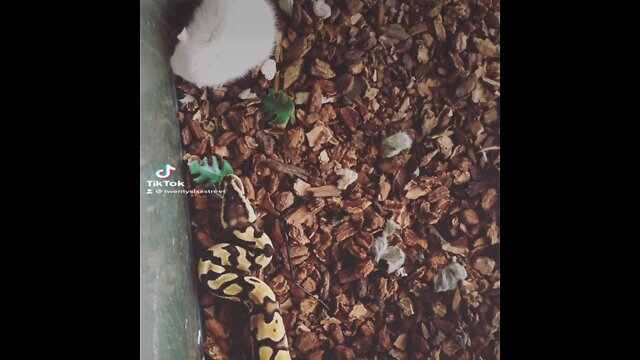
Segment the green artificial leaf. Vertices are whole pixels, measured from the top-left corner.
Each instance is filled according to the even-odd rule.
[[[278,125],[285,124],[294,116],[295,110],[294,102],[281,90],[276,93],[273,89],[268,89],[260,94],[259,97],[261,101],[261,108],[265,111],[266,119],[269,120],[271,125]]]
[[[193,179],[197,185],[204,183],[206,187],[212,187],[219,183],[226,176],[234,173],[234,171],[229,163],[224,159],[222,159],[222,169],[220,169],[217,158],[213,155],[211,167],[208,163],[208,159],[206,156],[203,161],[204,163],[202,166],[198,161],[194,161],[189,164],[190,172],[192,176],[199,175]]]
[[[278,3],[280,8],[290,17],[292,16],[293,12],[293,0],[279,0]]]

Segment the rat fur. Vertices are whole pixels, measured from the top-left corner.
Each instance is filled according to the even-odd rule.
[[[244,76],[252,69],[271,57],[276,40],[276,13],[271,4],[264,0],[203,0],[195,12],[192,21],[178,36],[179,41],[170,60],[171,67],[174,73],[199,87],[217,87]]]

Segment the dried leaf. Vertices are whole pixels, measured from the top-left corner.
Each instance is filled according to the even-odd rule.
[[[313,129],[306,134],[307,139],[310,147],[316,149],[320,147],[331,139],[333,135],[332,131],[323,123],[317,123]]]
[[[304,332],[299,335],[296,339],[295,345],[297,349],[303,352],[309,352],[317,348],[321,345],[321,341],[318,338],[317,334],[314,332]]]
[[[461,79],[455,91],[455,95],[459,98],[462,98],[468,95],[474,88],[476,84],[477,80],[477,78],[475,74],[471,74]]]
[[[426,195],[432,190],[421,186],[413,180],[410,181],[410,182],[406,184],[404,188],[407,192],[405,195],[406,198],[412,200],[418,199],[418,198]]]
[[[312,186],[301,179],[297,179],[294,184],[293,188],[294,190],[298,196],[306,196],[310,193],[309,190]]]
[[[443,25],[443,21],[441,15],[437,15],[434,19],[434,25],[435,31],[440,42],[445,42],[446,38],[446,33],[445,29]]]
[[[398,306],[402,312],[405,317],[410,316],[414,314],[413,304],[410,298],[409,297],[405,297],[399,300]]]
[[[355,132],[358,124],[359,115],[358,114],[352,107],[344,107],[339,110],[339,112],[346,126],[350,131]]]
[[[341,190],[345,190],[349,185],[358,179],[358,173],[352,170],[343,168],[336,171],[336,175],[342,176],[341,177],[338,181],[337,188]]]
[[[359,13],[362,9],[364,4],[362,0],[346,0],[346,4],[350,14],[352,14]]]
[[[473,265],[474,269],[478,270],[481,274],[486,275],[491,275],[494,269],[495,265],[496,264],[494,260],[490,258],[482,256],[483,257],[480,257],[476,258]]]
[[[481,205],[484,210],[487,211],[493,208],[496,203],[497,199],[497,193],[495,189],[487,189],[481,200]]]
[[[313,11],[315,15],[322,19],[326,19],[330,17],[332,12],[331,11],[331,7],[322,0],[316,0],[312,2],[312,5]]]
[[[283,86],[284,90],[288,89],[300,76],[302,68],[303,63],[303,59],[298,59],[286,68],[284,74],[284,84]]]
[[[299,305],[301,310],[303,314],[309,314],[314,312],[318,303],[315,299],[311,298],[307,298],[307,299],[301,301]]]
[[[331,68],[329,64],[321,60],[316,58],[311,65],[311,70],[310,70],[312,75],[317,76],[324,79],[330,79],[336,76],[335,72]]]
[[[396,340],[393,344],[394,346],[403,351],[406,351],[407,347],[407,339],[408,337],[406,333],[402,333],[404,334],[400,334]]]
[[[494,44],[489,40],[487,39],[473,38],[473,42],[476,47],[481,54],[485,56],[492,57],[500,57],[500,46]]]
[[[308,110],[310,114],[316,113],[317,112],[321,109],[322,105],[322,97],[323,99],[322,89],[319,83],[318,84],[317,82],[313,84],[312,92],[310,94],[310,98]]]
[[[440,153],[442,153],[445,158],[451,157],[453,145],[452,139],[445,135],[438,138],[437,141],[439,148]]]
[[[357,303],[348,314],[349,320],[354,321],[362,321],[367,317],[369,313],[365,306],[361,303]]]
[[[295,199],[294,195],[290,192],[286,191],[281,193],[277,196],[275,201],[274,204],[275,210],[281,213],[283,212],[293,205]]]
[[[402,151],[411,148],[412,143],[412,139],[408,136],[406,132],[400,132],[385,138],[382,142],[381,149],[382,157],[387,158],[394,156],[398,154]]]
[[[457,289],[459,282],[467,278],[467,273],[463,266],[462,266],[456,262],[454,262],[440,270],[436,276],[434,284],[436,292],[441,292],[453,290]]]
[[[253,93],[250,88],[248,88],[243,90],[238,94],[238,96],[239,98],[245,100],[252,99],[256,99],[258,98],[257,94]]]
[[[465,224],[470,225],[476,225],[480,223],[480,220],[477,213],[472,209],[467,209],[462,212],[462,220]]]
[[[337,186],[333,185],[327,185],[323,186],[317,187],[312,187],[308,189],[308,192],[312,194],[313,196],[318,197],[328,197],[339,196],[341,195],[341,191]]]
[[[315,40],[315,34],[310,34],[304,37],[298,36],[287,50],[284,57],[285,62],[290,62],[298,60],[305,56],[311,49],[313,44]]]
[[[276,62],[272,59],[268,59],[261,67],[261,72],[268,81],[273,80],[275,76],[277,70],[276,66]]]
[[[429,59],[429,52],[427,48],[425,46],[421,45],[418,49],[418,53],[417,58],[420,63],[427,63]]]

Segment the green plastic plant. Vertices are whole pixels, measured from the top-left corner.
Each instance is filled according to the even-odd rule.
[[[278,3],[280,8],[290,17],[292,16],[293,12],[293,0],[279,0]]]
[[[207,157],[204,157],[204,165],[201,165],[198,161],[194,161],[189,164],[191,176],[200,175],[194,178],[195,184],[200,184],[205,183],[205,187],[215,187],[226,175],[233,174],[234,171],[230,164],[224,159],[222,159],[222,168],[220,168],[216,157],[212,156],[212,165],[209,165]]]
[[[259,95],[261,102],[261,106],[266,115],[266,119],[270,120],[269,124],[274,125],[280,125],[285,124],[294,116],[295,110],[294,102],[281,90],[276,92],[272,89],[267,89]]]

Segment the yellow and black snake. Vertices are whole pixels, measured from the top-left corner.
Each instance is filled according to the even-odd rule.
[[[222,298],[244,303],[250,312],[250,332],[254,341],[253,348],[254,359],[267,360],[282,360],[291,359],[283,320],[275,294],[269,286],[257,277],[243,275],[249,271],[258,271],[269,264],[274,253],[272,242],[267,234],[256,228],[255,222],[257,218],[253,208],[246,196],[243,184],[237,175],[228,175],[222,180],[223,194],[221,220],[226,236],[227,242],[214,245],[207,250],[200,260],[198,268],[198,275],[201,281],[212,294]]]

